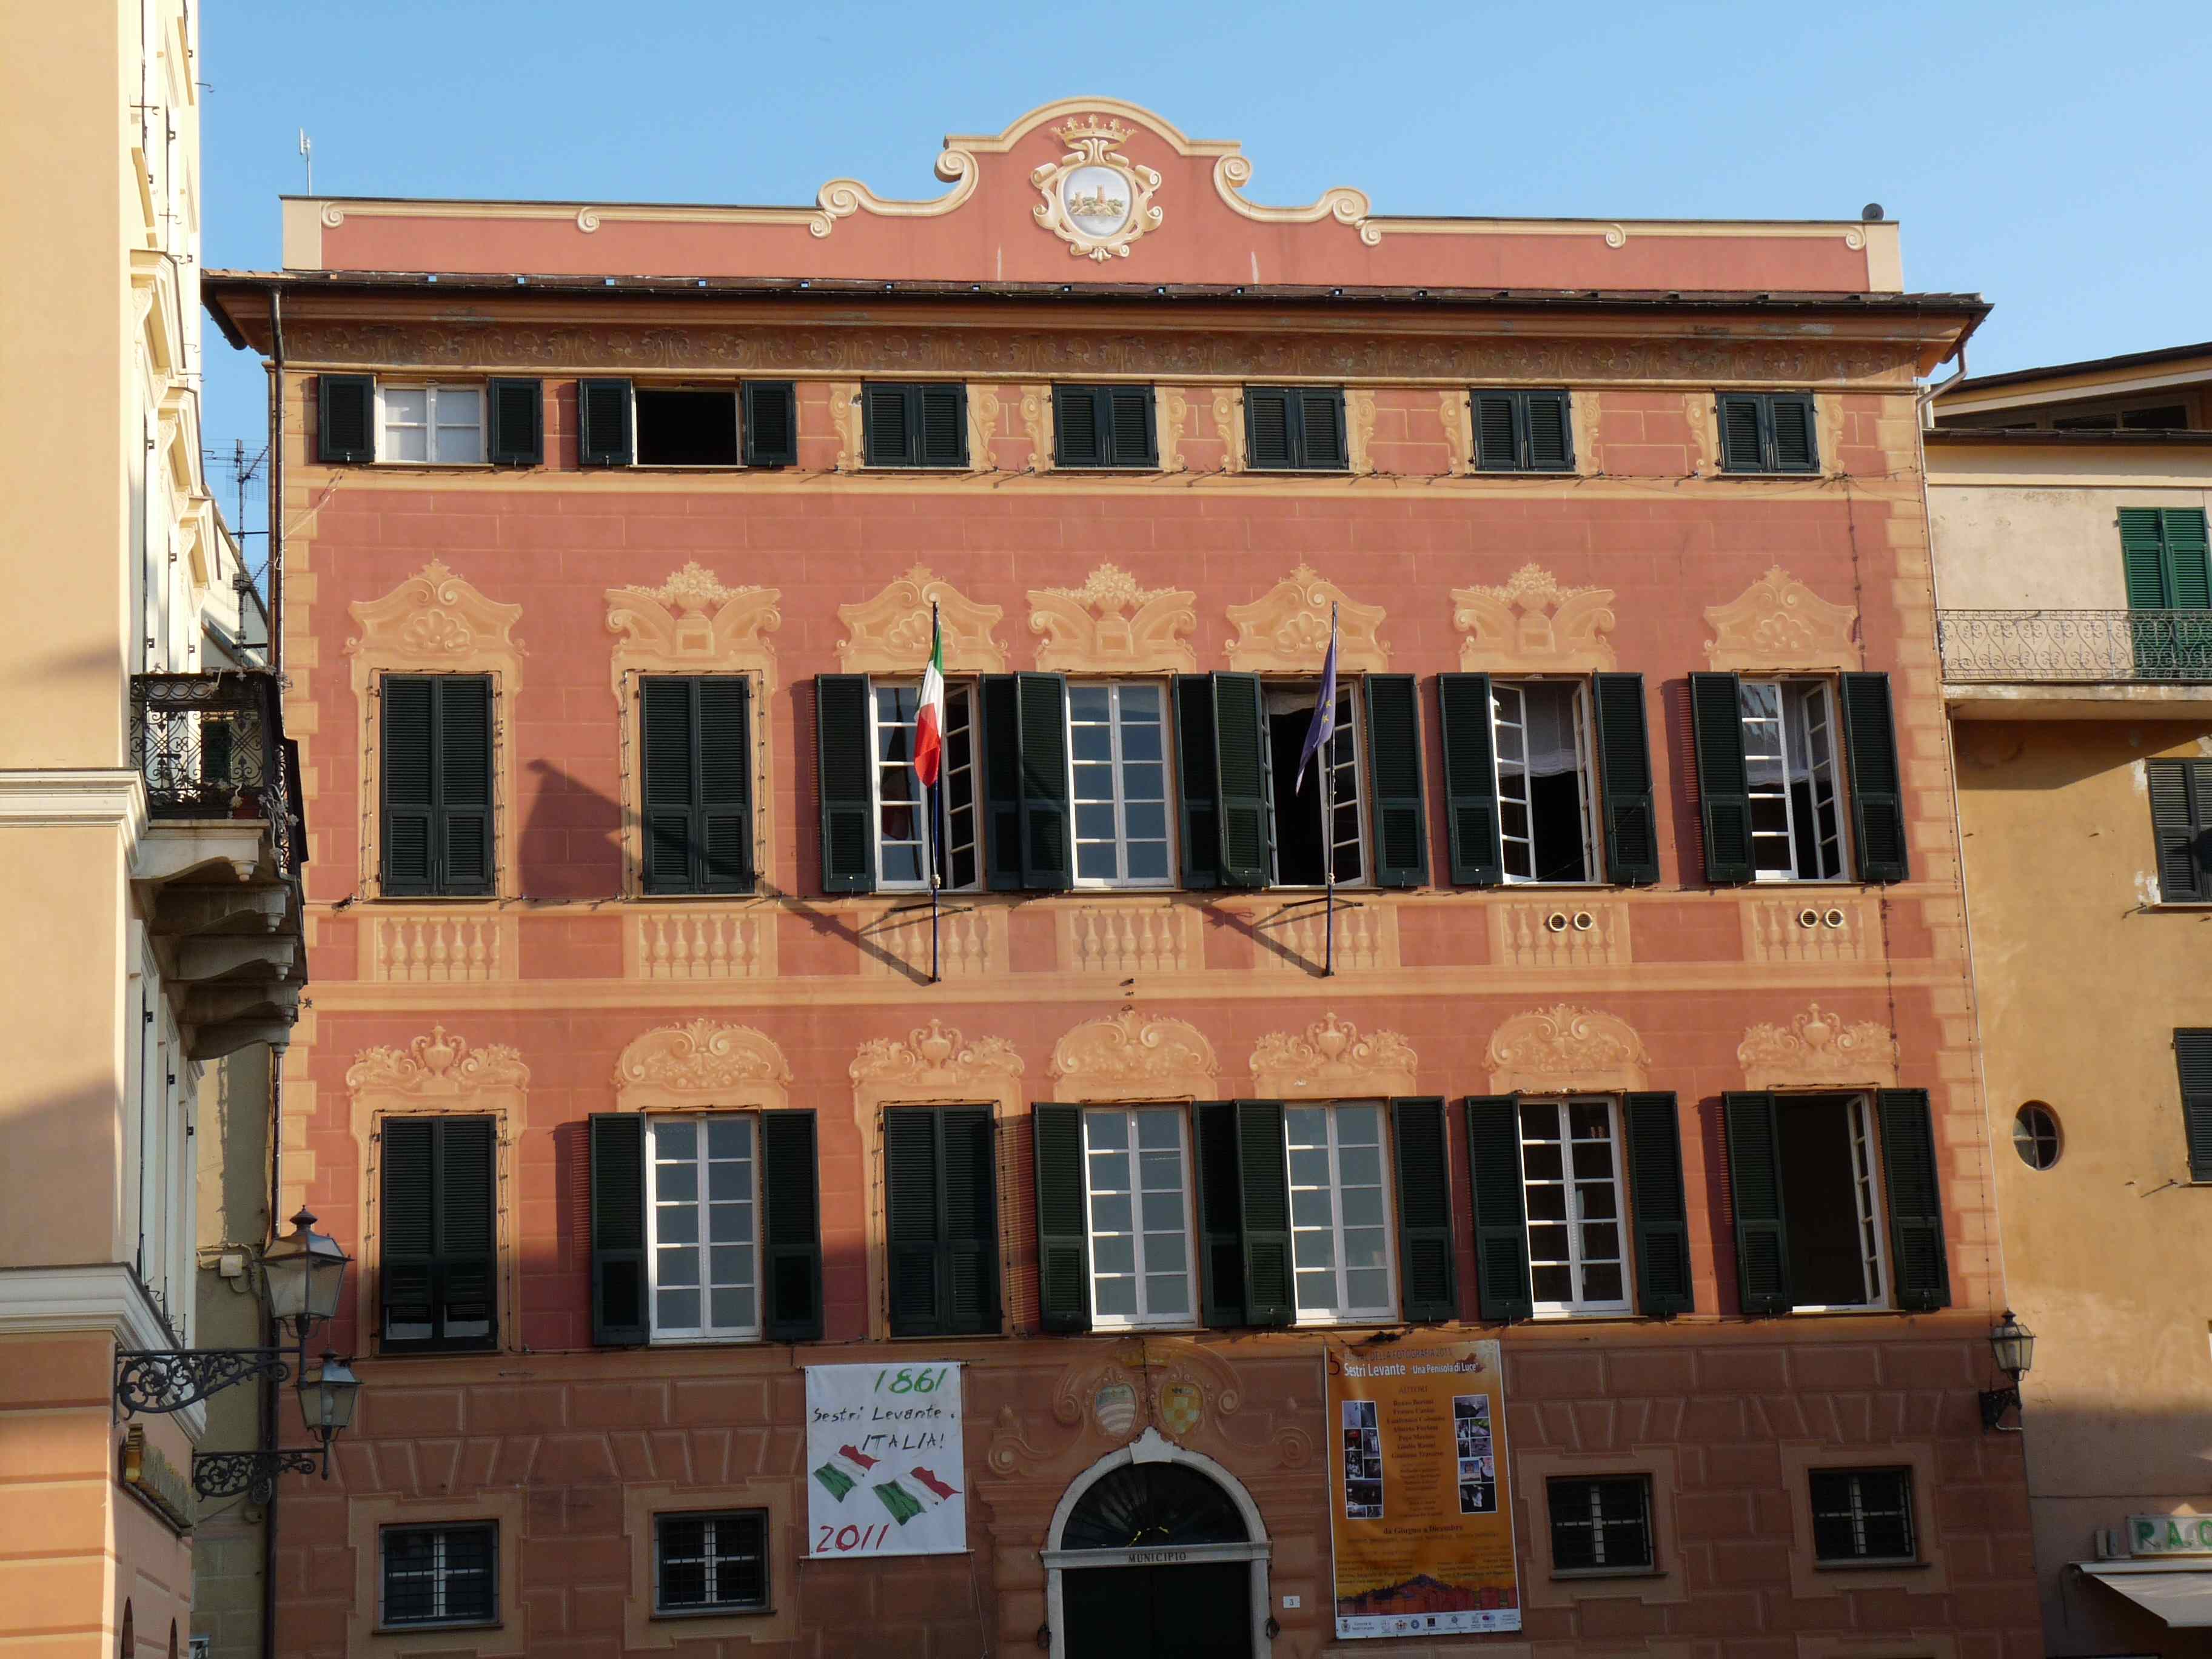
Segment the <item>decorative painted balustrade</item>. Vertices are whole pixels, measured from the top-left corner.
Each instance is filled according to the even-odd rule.
[[[511,915],[457,913],[437,908],[395,910],[379,906],[364,915],[361,927],[362,957],[359,972],[365,980],[390,983],[490,981],[517,977],[516,920]]]
[[[626,975],[651,980],[751,980],[774,976],[776,969],[775,913],[772,908],[684,908],[641,912],[629,919],[623,943]]]
[[[1196,907],[1168,900],[1138,899],[1066,907],[1059,913],[1059,963],[1066,970],[1121,978],[1138,974],[1194,971],[1204,966],[1202,915]]]
[[[1492,902],[1489,906],[1492,961],[1497,964],[1535,968],[1600,968],[1623,965],[1632,961],[1628,905],[1620,901],[1577,896],[1556,896],[1528,901]]]
[[[1863,961],[1866,906],[1859,899],[1835,897],[1817,890],[1801,890],[1794,895],[1771,899],[1748,898],[1742,907],[1745,960],[1759,963],[1825,963]]]

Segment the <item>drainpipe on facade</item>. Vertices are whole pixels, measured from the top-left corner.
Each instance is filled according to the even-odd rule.
[[[1925,389],[1918,394],[1917,400],[1920,428],[1923,432],[1933,428],[1932,404],[1937,397],[1965,378],[1967,373],[1967,348],[1962,341],[1957,353],[1958,368],[1951,377]]]
[[[269,1139],[269,1186],[264,1235],[273,1240],[281,1205],[281,1074],[286,1048],[271,1044],[270,1050],[269,1104],[266,1129]],[[275,1581],[277,1492],[273,1486],[263,1514],[262,1583],[258,1659],[274,1659],[276,1613]],[[276,1447],[279,1386],[265,1378],[261,1383],[260,1447]],[[270,1315],[264,1274],[261,1288],[264,1346],[279,1346],[281,1334],[275,1319]]]
[[[283,466],[282,444],[283,434],[284,351],[280,292],[273,284],[268,290],[272,330],[272,362],[269,401],[269,421],[270,470],[265,518],[268,545],[270,667],[281,686],[283,670],[282,600],[282,573],[283,543],[282,516]],[[277,1207],[272,1193],[272,1230]]]

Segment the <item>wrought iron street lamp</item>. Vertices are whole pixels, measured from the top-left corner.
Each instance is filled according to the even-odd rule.
[[[288,1472],[329,1477],[331,1444],[337,1434],[350,1425],[361,1383],[349,1365],[326,1350],[313,1376],[302,1370],[295,1386],[304,1421],[320,1449],[283,1449],[240,1452],[202,1452],[193,1455],[192,1483],[197,1495],[210,1499],[244,1495],[252,1503],[266,1504],[272,1497],[277,1475]]]
[[[2002,1420],[2008,1410],[2018,1414],[2022,1406],[2019,1382],[2032,1368],[2035,1335],[2007,1309],[1999,1325],[1989,1335],[1996,1367],[2012,1379],[2009,1387],[1982,1392],[1979,1395],[1985,1430],[2020,1432],[2022,1425],[2016,1422],[2008,1425]]]

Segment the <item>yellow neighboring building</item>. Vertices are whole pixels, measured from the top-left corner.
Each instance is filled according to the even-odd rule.
[[[1997,1155],[2004,1278],[2014,1310],[2039,1338],[2021,1409],[2048,1652],[2054,1656],[2212,1654],[2212,600],[2205,528],[2212,499],[2212,344],[1953,381],[1936,398],[1926,450],[1945,695],[1954,720],[1967,900],[1989,1097]]]
[[[0,60],[10,68],[10,96],[0,101],[0,220],[15,232],[0,320],[0,556],[20,623],[0,675],[0,935],[9,945],[0,981],[0,1650],[17,1659],[157,1659],[182,1653],[191,1620],[191,1461],[206,1409],[126,1418],[115,1404],[118,1350],[187,1347],[195,1328],[194,1103],[203,1080],[234,1055],[262,1075],[267,1044],[287,1036],[301,975],[295,820],[273,678],[252,648],[261,618],[237,586],[240,562],[205,489],[201,467],[197,7],[182,0],[79,0],[0,7]]]

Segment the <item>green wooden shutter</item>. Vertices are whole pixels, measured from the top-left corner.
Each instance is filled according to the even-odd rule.
[[[2128,604],[2130,610],[2163,610],[2173,608],[2166,567],[2163,515],[2160,509],[2124,507],[2118,510]]]
[[[1766,470],[1763,436],[1765,422],[1759,397],[1751,394],[1728,394],[1717,399],[1722,470],[1732,472],[1756,472]]]
[[[2146,764],[2161,902],[2202,902],[2212,896],[2212,762],[2152,761]]]
[[[424,1346],[434,1340],[436,1322],[434,1207],[434,1120],[428,1118],[385,1118],[379,1127],[381,1214],[379,1218],[380,1297],[381,1310],[381,1347],[394,1349]],[[401,1338],[391,1334],[397,1327],[416,1325],[428,1327],[429,1334]]]
[[[1032,1106],[1032,1137],[1042,1328],[1048,1331],[1078,1332],[1090,1329],[1091,1316],[1082,1109],[1076,1105],[1037,1103]]]
[[[1246,466],[1254,470],[1282,470],[1296,466],[1293,431],[1296,414],[1293,394],[1282,388],[1248,387],[1244,394],[1247,430]]]
[[[1376,885],[1385,888],[1413,888],[1425,885],[1428,877],[1425,814],[1422,785],[1418,680],[1412,675],[1369,674],[1364,683],[1370,767],[1375,797],[1372,808]]]
[[[1339,389],[1308,389],[1297,394],[1298,466],[1308,469],[1343,469],[1348,463],[1348,450],[1346,443],[1344,393]]]
[[[920,465],[918,387],[872,383],[864,387],[863,402],[864,456],[868,466],[905,467]]]
[[[495,1146],[493,1120],[488,1117],[460,1117],[437,1120],[436,1212],[441,1338],[451,1347],[497,1347]],[[483,1334],[454,1334],[454,1326],[480,1322],[487,1328]]]
[[[1592,680],[1607,878],[1625,884],[1651,884],[1659,879],[1652,775],[1643,679],[1639,673],[1599,673]]]
[[[1000,1243],[995,1176],[996,1127],[989,1108],[943,1108],[936,1112],[941,1135],[945,1232],[943,1304],[948,1315],[945,1334],[997,1334],[1001,1323],[999,1290]]]
[[[1517,1096],[1471,1097],[1465,1103],[1476,1249],[1480,1316],[1483,1321],[1504,1322],[1528,1319],[1533,1316]]]
[[[1883,883],[1905,881],[1909,872],[1903,798],[1888,679],[1887,674],[1845,673],[1841,678],[1841,696],[1858,875],[1861,881]]]
[[[1064,677],[1055,673],[1024,672],[1017,676],[1020,733],[1022,885],[1029,891],[1060,891],[1073,885],[1073,857],[1068,787],[1066,689]]]
[[[453,676],[435,678],[438,773],[434,854],[440,862],[436,890],[447,895],[489,895],[494,889],[492,693],[489,677]]]
[[[1918,1089],[1880,1090],[1876,1093],[1897,1306],[1909,1311],[1925,1311],[1950,1305],[1938,1162],[1929,1093]]]
[[[939,1188],[939,1108],[890,1108],[884,1112],[884,1199],[886,1212],[886,1257],[889,1322],[892,1335],[939,1334],[945,1329],[943,1295],[944,1220]]]
[[[1214,774],[1218,789],[1218,844],[1223,885],[1234,888],[1261,889],[1272,879],[1273,856],[1267,727],[1261,684],[1255,674],[1218,672],[1212,676],[1215,748]]]
[[[1748,1316],[1788,1313],[1793,1303],[1775,1100],[1771,1092],[1729,1092],[1723,1099],[1741,1311]]]
[[[391,897],[434,892],[434,824],[435,813],[434,684],[429,678],[386,676],[380,683],[382,832],[381,890]]]
[[[1769,471],[1808,473],[1818,471],[1815,406],[1811,394],[1772,393],[1766,401],[1771,447],[1768,458]]]
[[[776,1109],[760,1115],[763,1311],[763,1331],[768,1340],[789,1342],[819,1340],[823,1333],[817,1114],[811,1109]]]
[[[2168,509],[2161,511],[2161,526],[2166,548],[2169,588],[2173,608],[2189,610],[2212,609],[2212,542],[2208,541],[2207,514],[2201,508]],[[2201,645],[2203,635],[2196,636]]]
[[[588,1119],[592,1339],[596,1346],[633,1346],[649,1341],[647,1279],[644,1165],[645,1118],[635,1113],[593,1114]]]
[[[1256,1327],[1290,1325],[1297,1317],[1292,1268],[1284,1106],[1281,1102],[1241,1100],[1235,1103],[1246,1324]]]
[[[1486,886],[1502,884],[1504,874],[1492,732],[1492,698],[1490,677],[1481,673],[1445,673],[1437,677],[1452,882],[1457,885]]]
[[[749,681],[739,675],[704,676],[694,682],[699,741],[697,866],[700,891],[721,894],[750,892],[754,888]]]
[[[988,884],[991,890],[1018,891],[1024,889],[1024,781],[1020,685],[1018,674],[985,675],[981,683],[984,839]]]
[[[1455,1320],[1458,1316],[1445,1109],[1442,1098],[1398,1098],[1390,1103],[1395,1150],[1401,1313],[1408,1322]]]
[[[492,465],[529,467],[543,463],[543,383],[539,380],[492,378],[487,386],[488,435],[487,455]]]
[[[745,381],[741,388],[744,435],[743,460],[745,466],[773,468],[795,465],[798,462],[798,425],[795,386],[791,381]]]
[[[2212,1029],[2176,1029],[2174,1037],[2191,1181],[2212,1183]]]
[[[1109,434],[1106,420],[1102,417],[1101,399],[1097,388],[1063,385],[1055,387],[1054,428],[1055,447],[1054,465],[1065,468],[1089,468],[1107,465]]]
[[[921,444],[920,465],[931,467],[963,468],[968,465],[965,385],[930,384],[917,388]]]
[[[870,893],[876,886],[873,792],[872,687],[867,675],[817,675],[816,679],[817,724],[823,886],[825,892]]]
[[[1693,673],[1690,676],[1706,881],[1716,885],[1748,883],[1753,879],[1747,773],[1742,726],[1741,684],[1737,676],[1727,673]]]
[[[1212,890],[1222,884],[1221,840],[1212,681],[1207,675],[1177,675],[1172,687],[1176,723],[1176,781],[1180,797],[1182,885],[1185,890]]]
[[[1670,1092],[1630,1092],[1625,1098],[1625,1120],[1630,1209],[1636,1241],[1638,1309],[1647,1317],[1666,1318],[1693,1310],[1693,1291],[1676,1096]]]
[[[643,889],[648,895],[697,891],[694,846],[698,756],[693,680],[650,676],[640,683]]]
[[[1480,392],[1471,394],[1470,405],[1473,412],[1475,445],[1474,463],[1479,471],[1512,471],[1522,470],[1522,460],[1516,397],[1510,392]]]
[[[586,379],[578,381],[578,460],[580,467],[624,466],[633,464],[631,382],[626,379]]]
[[[1155,420],[1156,398],[1152,387],[1114,387],[1103,395],[1110,416],[1111,439],[1107,452],[1108,464],[1122,468],[1146,468],[1158,465]]]
[[[1571,471],[1574,466],[1572,439],[1568,394],[1564,392],[1532,392],[1522,394],[1525,413],[1526,466],[1532,471]]]
[[[373,376],[324,374],[318,377],[318,459],[326,465],[369,464],[375,459],[374,404],[374,380]]]
[[[1201,1318],[1207,1328],[1231,1328],[1243,1326],[1245,1304],[1241,1180],[1237,1153],[1237,1111],[1234,1102],[1195,1103],[1193,1109],[1201,1277]]]

